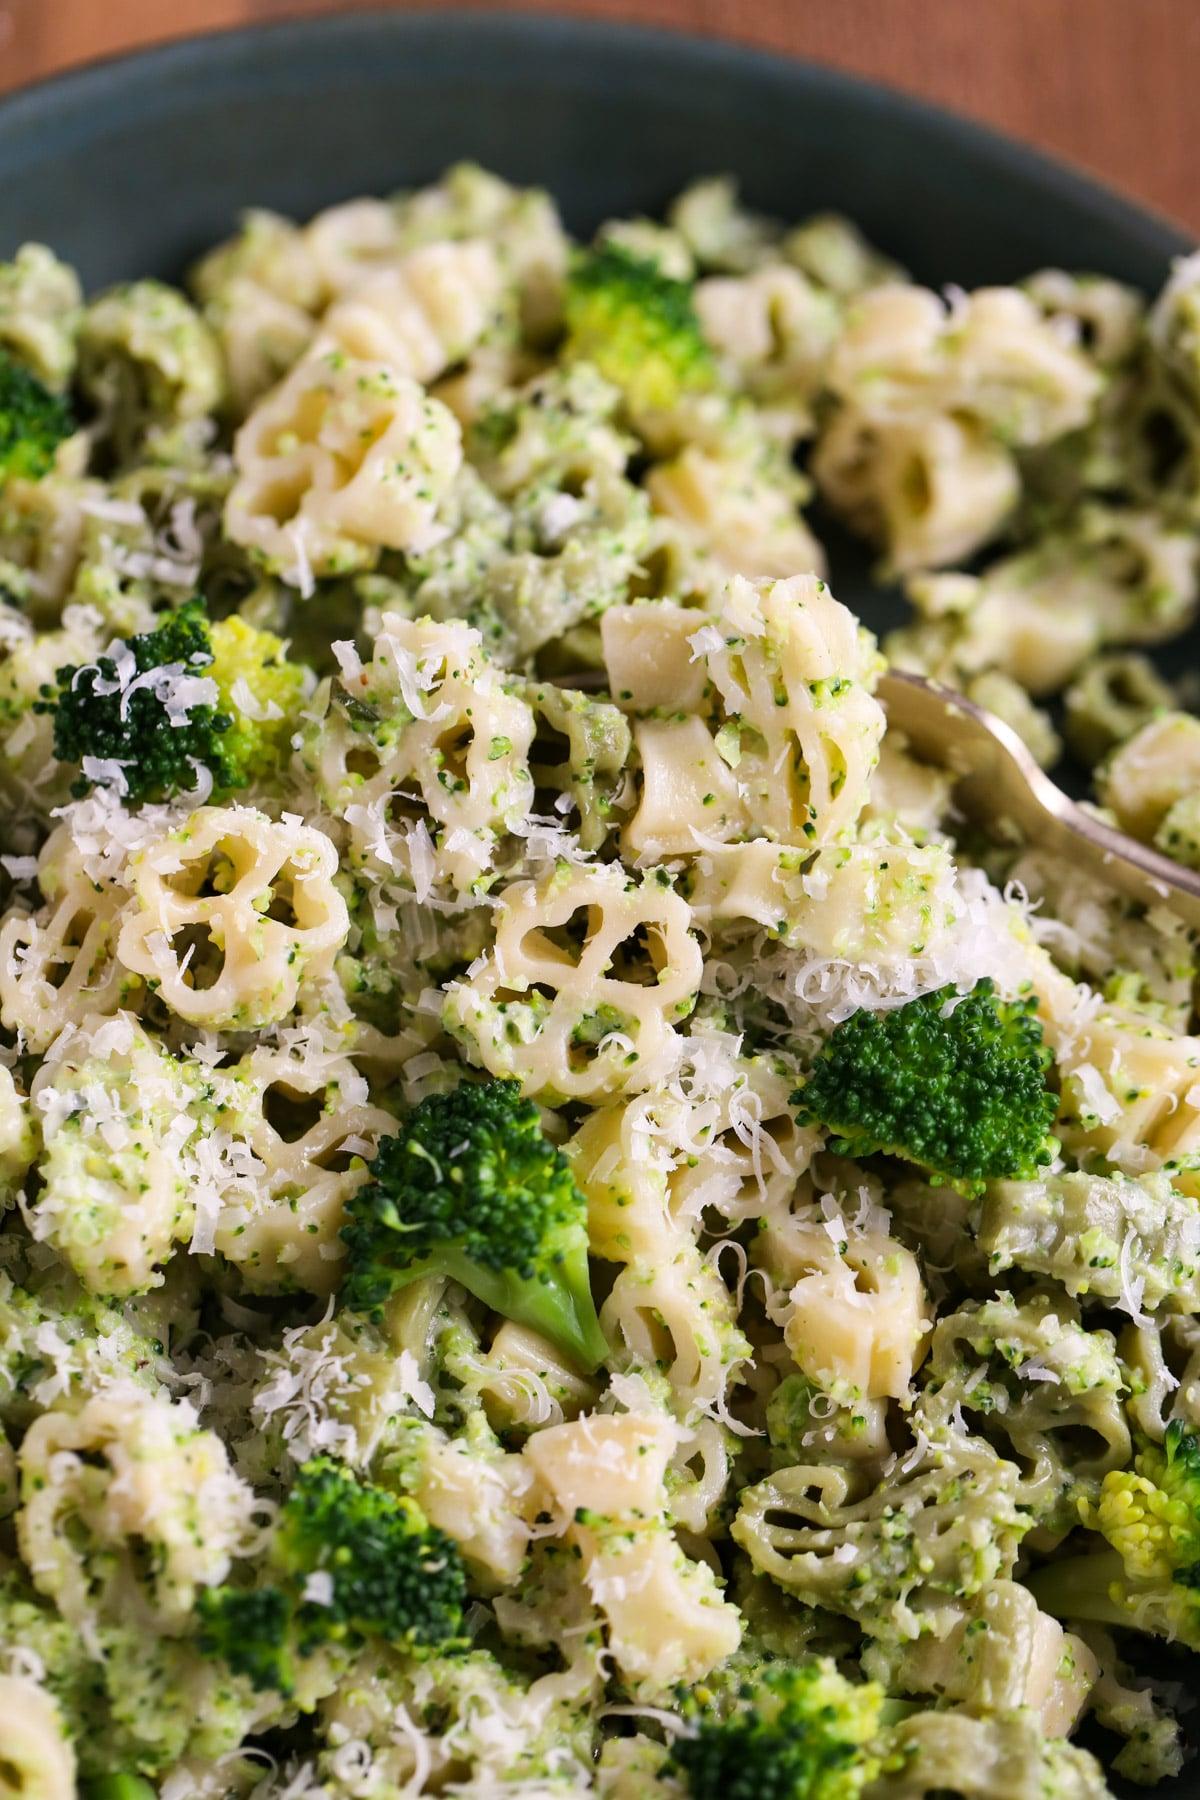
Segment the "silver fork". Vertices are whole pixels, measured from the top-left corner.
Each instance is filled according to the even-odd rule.
[[[1048,849],[1112,888],[1148,905],[1165,904],[1190,926],[1200,929],[1200,875],[1111,827],[1069,798],[1040,768],[1016,732],[1003,721],[950,688],[912,673],[889,669],[876,691],[888,714],[889,725],[905,736],[918,756],[941,765],[958,777],[954,796],[964,812],[995,831],[1009,829],[1030,845]]]

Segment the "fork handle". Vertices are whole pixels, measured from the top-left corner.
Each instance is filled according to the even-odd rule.
[[[1067,796],[1038,765],[1017,733],[1006,723],[948,687],[920,676],[893,669],[883,674],[876,693],[887,711],[889,726],[905,736],[917,756],[938,764],[957,776],[955,797],[965,814],[997,834],[1049,850],[1093,874],[1096,880],[1148,906],[1166,905],[1192,927],[1200,930],[1200,875],[1109,826]]]

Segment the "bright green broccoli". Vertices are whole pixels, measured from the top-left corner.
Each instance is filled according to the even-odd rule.
[[[80,797],[104,777],[88,770],[87,763],[120,764],[125,797],[133,803],[163,799],[197,786],[197,764],[211,768],[216,785],[224,785],[221,740],[233,723],[230,715],[219,710],[210,673],[213,659],[211,638],[203,602],[194,598],[166,617],[153,631],[113,642],[95,663],[58,669],[55,683],[36,708],[54,714],[54,753],[60,761],[84,765],[71,790]]]
[[[818,1054],[803,1086],[793,1096],[802,1124],[823,1123],[836,1134],[830,1149],[855,1158],[882,1152],[916,1162],[941,1181],[974,1190],[992,1178],[1027,1178],[1054,1159],[1058,1144],[1049,1134],[1058,1104],[1045,1079],[1052,1055],[1043,1042],[1034,999],[1002,1002],[986,977],[962,998],[950,985],[881,1014],[860,1009],[836,1027]]]
[[[348,1269],[341,1300],[356,1311],[377,1312],[395,1290],[434,1272],[452,1277],[497,1313],[535,1328],[589,1370],[608,1354],[590,1293],[585,1203],[574,1184],[566,1158],[544,1138],[536,1105],[522,1098],[515,1082],[487,1081],[426,1098],[411,1111],[397,1135],[382,1139],[373,1167],[374,1179],[351,1197],[342,1235],[348,1247]]]
[[[1109,1548],[1053,1562],[1038,1571],[1027,1581],[1040,1606],[1059,1617],[1128,1627],[1200,1649],[1200,1438],[1175,1420],[1167,1428],[1163,1445],[1145,1443],[1131,1468],[1106,1474],[1096,1504],[1080,1503],[1084,1522],[1102,1535]]]
[[[205,1590],[199,1598],[200,1646],[206,1655],[223,1660],[235,1674],[246,1677],[256,1690],[274,1690],[286,1696],[294,1692],[296,1676],[292,1626],[295,1607],[292,1598],[280,1588],[240,1589],[229,1585]]]
[[[580,254],[568,277],[565,307],[568,359],[589,361],[621,391],[633,416],[668,410],[687,394],[708,391],[715,385],[715,365],[695,311],[691,283],[664,275],[653,262],[638,258],[610,242]]]
[[[683,1777],[692,1800],[853,1800],[879,1769],[879,1757],[871,1747],[881,1728],[882,1689],[873,1684],[854,1684],[841,1676],[830,1658],[816,1658],[797,1665],[768,1666],[760,1677],[741,1686],[734,1709],[707,1713],[702,1705],[693,1713],[694,1734],[678,1737],[667,1765]]]
[[[375,1638],[409,1652],[453,1648],[460,1638],[466,1593],[465,1569],[455,1542],[429,1523],[414,1501],[358,1480],[342,1466],[321,1457],[303,1465],[281,1510],[267,1557],[267,1582],[255,1590],[226,1586],[206,1590],[199,1601],[201,1649],[219,1658],[257,1687],[290,1694],[295,1688],[297,1661],[330,1644],[355,1649]]]
[[[54,714],[54,752],[59,761],[84,765],[71,790],[80,797],[100,780],[111,780],[111,764],[120,764],[125,798],[135,804],[195,789],[200,765],[210,771],[218,796],[273,776],[286,754],[294,711],[307,690],[304,670],[286,660],[282,640],[233,618],[209,627],[203,600],[196,597],[165,618],[153,631],[113,642],[94,664],[63,666],[34,709]],[[103,774],[88,764],[110,765]]]
[[[72,433],[75,427],[69,406],[62,397],[53,393],[26,366],[0,351],[0,485],[13,476],[37,480],[51,469],[58,444]]]
[[[83,1791],[83,1800],[156,1800],[156,1790],[152,1783],[139,1775],[126,1773],[113,1773],[88,1782]]]

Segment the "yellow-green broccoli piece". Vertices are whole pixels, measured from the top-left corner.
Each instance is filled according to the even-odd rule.
[[[9,479],[20,477],[38,480],[53,466],[57,446],[76,428],[70,409],[65,400],[45,386],[29,369],[12,357],[0,350],[0,488]]]
[[[1175,1420],[1168,1425],[1162,1445],[1146,1443],[1130,1468],[1106,1474],[1096,1504],[1080,1503],[1084,1523],[1104,1537],[1109,1548],[1053,1562],[1035,1573],[1028,1584],[1042,1607],[1062,1618],[1123,1626],[1200,1649],[1200,1437]]]
[[[590,362],[621,391],[633,417],[669,410],[687,395],[711,390],[716,384],[716,368],[693,303],[691,283],[665,275],[654,262],[634,256],[615,243],[608,242],[579,255],[568,277],[565,305],[567,358]]]
[[[883,1690],[873,1683],[857,1684],[846,1680],[829,1658],[815,1658],[797,1665],[767,1666],[760,1677],[741,1684],[732,1709],[715,1711],[685,1701],[684,1712],[692,1731],[675,1739],[667,1767],[683,1777],[690,1800],[854,1800],[878,1771],[881,1759],[873,1743],[880,1733]]]
[[[296,713],[310,692],[311,680],[304,666],[287,659],[285,642],[269,631],[254,628],[235,614],[211,626],[212,665],[209,672],[217,686],[219,710],[231,720],[220,741],[224,785],[232,787],[262,784],[277,772],[289,754],[291,738],[296,728]]]

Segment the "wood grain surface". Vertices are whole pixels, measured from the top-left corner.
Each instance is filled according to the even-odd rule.
[[[525,0],[529,10],[569,11],[723,36],[836,65],[951,106],[1069,158],[1200,234],[1200,141],[1196,97],[1200,87],[1200,0],[559,0],[549,7]],[[0,90],[15,87],[88,59],[186,34],[324,11],[352,10],[329,0],[0,0]]]

